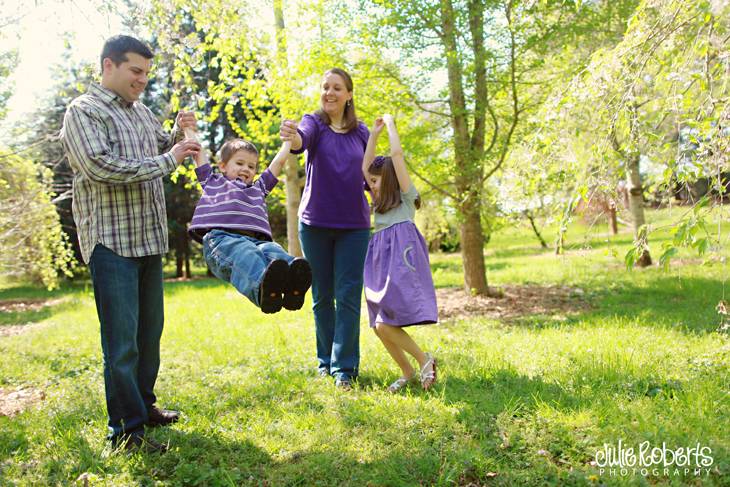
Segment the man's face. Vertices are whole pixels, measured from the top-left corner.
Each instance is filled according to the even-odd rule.
[[[147,84],[152,61],[136,53],[131,52],[127,52],[126,56],[128,60],[121,63],[117,66],[110,58],[105,58],[103,62],[104,70],[102,77],[102,86],[113,91],[127,102],[131,103],[139,99]]]

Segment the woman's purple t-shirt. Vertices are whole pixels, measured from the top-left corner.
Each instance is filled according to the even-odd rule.
[[[355,229],[370,228],[369,208],[364,193],[364,180],[361,167],[369,132],[364,123],[359,123],[357,128],[347,133],[336,133],[315,114],[306,114],[297,128],[302,140],[302,148],[291,152],[297,154],[307,150],[306,173],[306,181],[299,209],[299,220],[307,225],[330,228]]]

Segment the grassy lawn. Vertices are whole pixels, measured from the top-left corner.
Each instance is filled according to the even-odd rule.
[[[565,256],[541,249],[527,228],[509,228],[494,236],[487,247],[488,276],[491,286],[571,286],[588,305],[571,314],[525,316],[507,322],[486,315],[449,319],[436,326],[413,329],[415,339],[440,359],[440,380],[429,394],[414,387],[404,394],[392,396],[383,390],[400,373],[362,317],[361,378],[353,391],[343,393],[315,374],[314,329],[309,300],[303,311],[264,315],[226,284],[210,279],[166,283],[166,326],[162,341],[162,365],[157,390],[161,406],[183,410],[184,418],[173,427],[149,432],[155,439],[169,443],[172,450],[163,456],[111,453],[105,443],[106,417],[98,326],[90,284],[82,282],[53,291],[7,285],[0,290],[0,300],[47,299],[49,305],[2,311],[0,329],[28,327],[25,331],[0,336],[0,389],[42,391],[44,398],[13,417],[0,417],[0,485],[52,485],[73,483],[82,476],[92,485],[673,485],[730,485],[730,341],[714,306],[726,296],[728,270],[723,249],[712,253],[707,262],[684,250],[668,272],[655,267],[627,272],[622,261],[631,239],[629,231],[610,237],[604,227],[571,225]],[[656,474],[609,473],[592,463],[605,443],[616,448],[619,442],[638,451],[641,442],[673,450],[683,447],[710,447],[713,463],[699,475],[672,466],[667,476],[661,464]],[[462,285],[459,254],[435,254],[431,259],[437,288]],[[655,259],[669,234],[661,229],[649,240]],[[669,221],[667,210],[652,214],[654,221]],[[719,230],[725,239],[730,225]]]

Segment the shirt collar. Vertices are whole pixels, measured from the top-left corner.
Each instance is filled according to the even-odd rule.
[[[129,103],[116,93],[115,92],[104,87],[98,83],[93,82],[89,84],[88,93],[92,94],[102,99],[103,102],[109,103],[116,102],[122,106],[126,108],[130,108],[134,103],[134,102]]]

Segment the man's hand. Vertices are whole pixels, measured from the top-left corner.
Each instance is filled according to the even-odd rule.
[[[190,111],[180,111],[177,115],[176,120],[176,124],[181,130],[185,130],[187,128],[197,129],[197,120],[194,112]]]
[[[189,139],[185,139],[173,146],[171,152],[175,158],[178,164],[182,163],[186,157],[190,156],[196,159],[198,154],[201,149],[201,145],[196,141]]]

